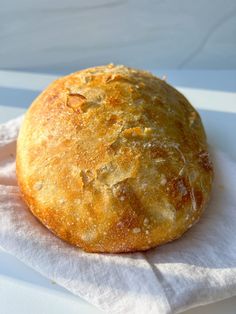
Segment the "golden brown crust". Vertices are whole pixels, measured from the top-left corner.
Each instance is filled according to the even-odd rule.
[[[60,238],[89,252],[127,252],[144,250],[170,241],[179,237],[199,219],[208,201],[212,183],[213,172],[207,149],[206,138],[200,117],[184,96],[166,83],[147,72],[120,66],[108,65],[80,71],[59,79],[52,83],[33,103],[26,115],[19,136],[17,146],[17,177],[23,197],[32,212],[40,221]]]

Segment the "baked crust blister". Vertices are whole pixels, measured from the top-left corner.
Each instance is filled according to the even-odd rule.
[[[164,81],[147,72],[112,64],[80,71],[59,79],[52,83],[33,103],[26,114],[17,142],[17,176],[23,198],[34,215],[48,228],[60,238],[89,252],[128,252],[145,250],[178,238],[199,219],[209,198],[212,183],[213,171],[207,148],[206,138],[200,117],[184,96]]]

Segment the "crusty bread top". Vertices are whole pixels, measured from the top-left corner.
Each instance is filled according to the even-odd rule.
[[[177,91],[164,81],[157,78],[150,73],[121,66],[107,65],[80,71],[59,79],[52,83],[33,103],[26,115],[19,135],[17,151],[17,176],[23,196],[32,211],[46,226],[63,239],[73,244],[78,245],[89,251],[103,251],[116,252],[146,249],[178,237],[197,220],[202,212],[209,197],[212,179],[212,167],[207,150],[206,137],[199,115],[182,94]]]

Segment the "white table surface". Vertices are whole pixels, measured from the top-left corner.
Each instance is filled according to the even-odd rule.
[[[168,81],[173,84],[183,85],[179,89],[189,98],[193,105],[198,108],[203,119],[210,144],[226,152],[236,161],[236,142],[234,134],[236,134],[236,71],[153,71],[159,75],[168,74]],[[22,263],[12,256],[0,249],[0,314],[26,314],[30,313],[39,314],[72,314],[76,313],[91,314],[98,314],[102,312],[82,299],[73,295],[63,288],[57,285]],[[0,71],[0,123],[23,114],[31,102],[44,87],[55,78],[55,76],[38,74],[33,74],[20,72]],[[202,306],[185,312],[185,314],[236,314],[236,296],[229,299],[205,306]]]

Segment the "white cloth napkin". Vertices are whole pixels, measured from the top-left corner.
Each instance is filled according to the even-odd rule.
[[[20,197],[15,174],[15,158],[16,138],[22,118],[18,118],[0,126],[0,246],[37,271],[98,307],[110,313],[139,313],[158,314],[175,313],[201,304],[205,304],[236,295],[236,164],[221,152],[214,152],[215,176],[215,182],[211,201],[201,220],[180,239],[171,243],[143,253],[113,255],[109,254],[90,254],[66,244],[56,237],[40,224],[23,203]]]

